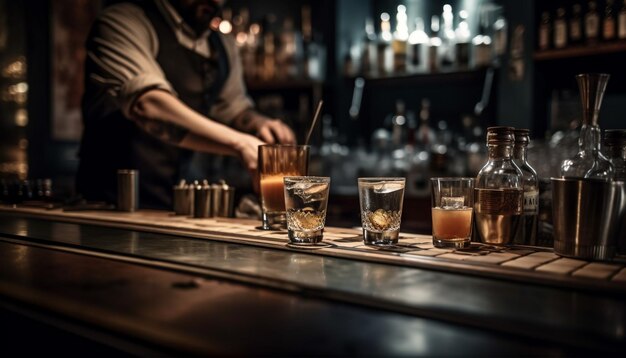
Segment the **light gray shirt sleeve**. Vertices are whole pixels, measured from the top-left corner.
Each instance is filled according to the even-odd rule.
[[[176,92],[168,81],[156,59],[158,53],[159,41],[153,26],[141,8],[134,4],[120,3],[106,8],[94,25],[93,33],[87,47],[87,55],[93,64],[87,78],[103,90],[98,93],[111,96],[128,119],[136,97],[150,89],[163,89],[176,96]],[[203,114],[227,124],[231,123],[234,117],[243,111],[253,107],[253,101],[247,96],[243,76],[243,72],[238,49],[232,36],[220,34],[229,60],[229,74],[220,94],[208,114]],[[100,102],[93,99],[94,103]]]
[[[107,94],[113,97],[125,116],[129,117],[131,107],[138,95],[149,89],[156,88],[175,93],[156,60],[156,55],[158,51],[158,41],[155,31],[141,8],[131,4],[119,4],[106,8],[94,25],[92,37],[87,47],[87,55],[93,64],[88,80],[93,81],[106,90]]]

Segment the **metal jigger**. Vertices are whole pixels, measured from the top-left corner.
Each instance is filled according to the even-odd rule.
[[[598,126],[598,116],[603,99],[603,98],[610,75],[608,74],[580,74],[575,77],[579,87],[581,100],[583,109],[583,124],[590,124],[594,126]]]

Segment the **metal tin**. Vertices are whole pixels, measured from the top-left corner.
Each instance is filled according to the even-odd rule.
[[[216,216],[225,217],[234,217],[234,200],[235,188],[227,185],[226,183],[222,183],[222,197],[219,214]]]
[[[194,186],[186,184],[186,183],[183,179],[178,186],[173,187],[173,208],[175,215],[192,215],[194,206]]]
[[[117,171],[117,210],[127,212],[133,212],[138,210],[139,204],[139,190],[138,186],[139,180],[139,170],[122,169]]]
[[[220,215],[222,203],[222,198],[223,186],[220,184],[212,184],[211,187],[212,200],[211,201],[211,217],[221,216]]]
[[[205,179],[202,185],[198,184],[194,186],[194,199],[193,218],[206,218],[211,216],[211,189],[209,185]]]

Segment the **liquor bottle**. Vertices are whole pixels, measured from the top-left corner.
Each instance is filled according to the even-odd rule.
[[[430,127],[429,123],[430,117],[430,102],[427,98],[423,98],[421,102],[421,106],[420,110],[419,115],[420,122],[417,130],[416,137],[417,146],[421,147],[423,149],[428,151],[435,141],[436,137],[434,130]]]
[[[381,23],[380,27],[381,29],[377,45],[377,55],[378,75],[389,74],[393,72],[393,52],[391,47],[392,35],[391,30],[390,17],[388,13],[384,12],[380,15]]]
[[[610,75],[606,74],[581,74],[576,76],[580,92],[583,110],[582,125],[578,142],[578,153],[570,159],[564,160],[561,166],[560,173],[562,177],[571,178],[592,178],[606,180],[610,180],[613,175],[613,168],[610,162],[601,152],[601,130],[598,124],[598,116],[604,94]]]
[[[393,52],[393,67],[394,73],[402,74],[406,72],[407,66],[407,42],[409,37],[408,22],[408,18],[406,12],[406,6],[402,5],[397,5],[396,24],[396,29],[393,34],[392,46]]]
[[[516,244],[536,246],[537,242],[538,219],[539,207],[539,186],[537,173],[527,161],[527,148],[530,141],[528,129],[515,129],[514,132],[515,141],[514,146],[514,162],[520,169],[522,173],[522,180],[524,193],[523,196],[523,213],[522,222],[515,241]]]
[[[541,23],[539,27],[539,31],[538,46],[540,50],[546,50],[549,48],[550,30],[550,16],[548,12],[544,10],[541,17]]]
[[[606,130],[604,134],[604,142],[603,140],[606,155],[613,166],[614,170],[613,180],[620,181],[626,181],[626,130],[620,129],[616,129],[614,130]]]
[[[456,39],[455,51],[456,55],[456,59],[455,63],[457,68],[464,69],[469,68],[470,46],[471,32],[467,21],[468,15],[467,11],[461,10],[459,13],[459,23],[455,31]]]
[[[507,47],[508,27],[508,23],[505,17],[501,15],[499,15],[494,23],[493,27],[494,31],[494,39],[493,37],[495,56],[502,56],[506,53]]]
[[[410,35],[408,41],[408,46],[407,50],[408,56],[408,70],[411,72],[425,71],[426,67],[426,58],[429,44],[429,40],[428,36],[424,30],[424,22],[422,18],[417,18],[415,21],[415,30]]]
[[[626,39],[626,0],[623,0],[623,4],[618,16],[618,38],[621,39]]]
[[[451,66],[455,61],[455,47],[456,39],[455,32],[453,26],[453,21],[454,17],[451,5],[445,4],[443,7],[442,17],[443,23],[440,29],[440,36],[442,43],[440,50],[441,56],[441,62],[442,66]]]
[[[512,160],[512,154],[514,141],[513,128],[509,127],[489,127],[487,134],[488,160],[478,174],[475,183],[474,207],[476,230],[480,241],[487,244],[504,245],[512,243],[517,234],[523,213],[523,189],[522,172]]]
[[[597,5],[596,1],[592,0],[588,2],[588,10],[585,16],[585,41],[589,44],[593,44],[597,43],[599,38],[600,32],[600,20],[599,15],[597,11]]]
[[[492,53],[493,55],[491,37],[486,34],[486,28],[481,23],[479,34],[475,36],[472,40],[473,56],[473,67],[482,67],[489,66],[492,61]]]
[[[442,40],[438,36],[439,31],[440,27],[439,17],[435,15],[431,19],[431,37],[429,41],[428,58],[428,63],[427,67],[429,72],[435,72],[439,70],[441,63],[440,49],[442,45]]]
[[[569,22],[569,40],[570,44],[577,44],[581,43],[583,35],[581,13],[582,9],[581,4],[577,3],[572,6],[572,15]]]
[[[364,75],[371,75],[375,67],[376,69],[376,38],[373,21],[371,18],[367,18],[365,25],[365,35],[363,40],[361,58],[360,72]]]
[[[613,12],[614,0],[606,0],[605,8],[605,12],[604,16],[602,29],[603,39],[607,41],[610,41],[616,38],[616,20]]]
[[[567,23],[565,17],[565,10],[562,6],[557,9],[557,16],[554,22],[554,40],[553,38],[555,48],[563,48],[567,46]]]

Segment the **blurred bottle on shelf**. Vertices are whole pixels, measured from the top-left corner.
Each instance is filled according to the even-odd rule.
[[[443,11],[441,17],[443,23],[440,29],[439,37],[441,38],[442,42],[440,49],[441,62],[442,66],[449,67],[455,63],[455,51],[456,35],[453,26],[453,21],[454,17],[451,5],[445,4],[443,7]]]
[[[378,69],[377,71],[378,75],[382,75],[391,74],[393,71],[393,62],[394,56],[391,44],[393,37],[391,30],[390,15],[385,12],[380,15],[381,24],[380,25],[381,31],[378,38],[377,49],[377,64]]]
[[[495,54],[498,58],[502,56],[506,53],[508,42],[508,22],[505,18],[500,11],[493,26],[494,34],[494,47]]]
[[[603,142],[606,156],[610,161],[613,166],[614,171],[613,176],[613,180],[622,181],[626,181],[626,130],[622,129],[615,129],[613,130],[606,130],[604,134],[604,138]]]
[[[610,41],[616,38],[616,19],[614,15],[614,0],[606,0],[602,29],[602,36],[605,41]]]
[[[587,44],[595,44],[598,42],[600,35],[600,17],[597,10],[597,2],[594,0],[590,0],[588,3],[588,9],[584,16],[585,40]]]
[[[581,14],[582,10],[580,3],[575,3],[572,7],[572,11],[571,16],[569,22],[569,43],[572,45],[577,45],[582,42],[583,34],[583,26]]]
[[[618,33],[617,35],[620,40],[626,39],[626,0],[623,0],[623,1],[618,17]]]
[[[471,33],[467,19],[468,15],[467,11],[461,10],[459,13],[459,23],[455,31],[456,44],[455,45],[455,64],[458,69],[467,69],[471,63],[469,63],[470,57],[470,47]]]
[[[438,35],[440,28],[440,22],[438,16],[435,15],[431,17],[431,36],[429,41],[428,56],[428,63],[427,67],[429,72],[436,72],[440,70],[441,64],[441,54],[442,40]]]
[[[555,48],[563,48],[567,46],[567,25],[565,15],[565,10],[563,7],[559,7],[557,11],[557,15],[554,24],[554,31],[553,36],[554,34],[553,42]]]
[[[548,11],[544,11],[541,16],[541,22],[539,27],[538,42],[538,48],[541,50],[545,50],[549,49],[550,39],[550,16]]]
[[[407,42],[409,37],[408,18],[406,11],[406,6],[402,5],[397,5],[396,24],[396,28],[393,34],[392,46],[393,54],[393,72],[399,74],[406,73],[407,67],[406,61],[407,57]]]
[[[426,69],[429,40],[428,36],[424,30],[424,20],[419,16],[415,21],[415,29],[410,35],[408,40],[407,55],[407,68],[408,72],[424,72]]]
[[[375,31],[374,24],[372,19],[368,17],[365,22],[365,34],[363,38],[362,50],[361,55],[360,73],[363,75],[370,75],[374,74],[374,70],[376,67],[376,36]]]

